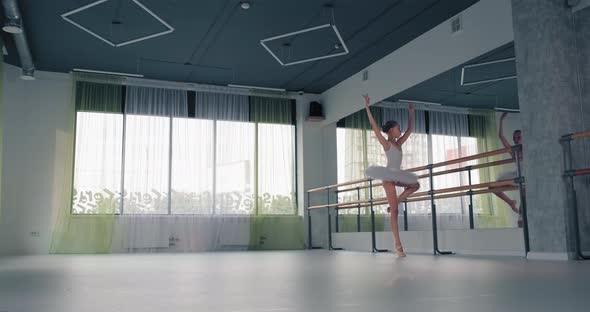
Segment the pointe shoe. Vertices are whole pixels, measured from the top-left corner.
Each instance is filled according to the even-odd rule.
[[[523,223],[522,212],[521,212],[522,210],[520,206],[519,205],[518,211],[518,213],[517,211],[519,217],[518,218],[517,225],[520,229],[521,228],[523,227]]]
[[[396,252],[398,258],[405,257],[406,257],[406,255],[403,249],[402,245],[398,245],[400,246],[395,246]]]
[[[513,200],[511,205],[510,205],[512,210],[516,213],[519,214],[520,214],[520,207],[517,207],[517,201],[515,200]]]

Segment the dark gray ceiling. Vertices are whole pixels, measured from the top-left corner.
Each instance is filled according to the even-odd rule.
[[[23,15],[29,41],[37,69],[64,72],[79,68],[142,74],[147,78],[224,85],[228,83],[281,88],[319,93],[328,89],[473,4],[474,0],[252,0],[250,10],[241,10],[239,0],[139,0],[176,29],[173,33],[121,47],[113,47],[86,33],[61,18],[61,14],[90,3],[95,0],[20,0],[19,4]],[[333,4],[336,24],[350,51],[348,55],[283,68],[260,44],[261,39],[331,22],[331,14],[323,6],[328,3]],[[72,15],[72,19],[112,41],[119,42],[166,29],[129,0],[110,0],[91,9]],[[338,52],[334,47],[336,39],[332,31],[320,31],[272,43],[271,48],[280,56],[294,60]],[[9,39],[4,33],[9,49],[8,63],[18,65],[19,61]],[[283,43],[291,43],[290,49],[281,48]]]
[[[514,57],[515,53],[513,42],[487,53],[417,85],[387,99],[391,101],[402,99],[440,103],[446,106],[488,109],[497,107],[514,109],[518,109],[517,79],[511,79],[462,87],[460,83],[461,75],[461,70],[465,65],[481,63]],[[515,61],[497,63],[479,67],[465,69],[465,82],[479,81],[516,75]]]

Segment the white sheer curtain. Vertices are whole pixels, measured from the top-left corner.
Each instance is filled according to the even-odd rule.
[[[292,123],[292,103],[288,100],[253,99],[244,95],[195,92],[194,102],[190,102],[187,91],[127,85],[123,109],[116,112],[79,112],[77,133],[75,185],[76,193],[74,208],[77,214],[108,214],[109,236],[105,237],[108,247],[100,250],[119,252],[201,251],[210,250],[261,248],[301,248],[303,244],[303,229],[301,217],[295,215],[295,166],[294,149],[295,129]],[[90,110],[103,106],[115,111],[105,100],[83,106]],[[113,96],[98,85],[98,90],[121,103],[121,92]],[[100,209],[104,206],[117,208],[115,217],[111,208],[110,213]],[[76,223],[77,228],[84,232],[84,224]],[[270,215],[291,215],[281,219]],[[89,99],[96,98],[93,94],[88,93]],[[120,194],[123,189],[124,194],[122,203]]]
[[[255,200],[254,196],[255,190],[255,124],[250,122],[249,97],[244,95],[197,92],[195,113],[197,118],[205,118],[211,120],[214,141],[212,147],[214,154],[212,166],[214,174],[214,199],[213,214],[228,215],[248,215],[255,212]]]
[[[295,210],[295,165],[294,152],[295,126],[287,124],[278,124],[258,123],[258,193],[260,198],[258,204],[259,214],[272,215],[282,214],[287,215],[293,214]]]
[[[170,156],[171,142],[170,129],[172,116],[188,116],[186,91],[129,86],[126,93],[125,112],[125,145],[124,186],[125,198],[123,209],[123,214],[168,214],[170,210],[169,196],[170,182]]]
[[[112,212],[120,213],[122,149],[123,115],[114,113],[77,112],[73,197],[72,212],[76,214],[96,214]]]
[[[169,247],[170,232],[175,223],[164,217],[171,213],[171,183],[172,119],[188,116],[186,91],[167,89],[132,86],[126,86],[125,113],[123,183],[125,198],[122,211],[123,215],[117,220],[113,242],[114,251],[154,251]]]
[[[215,209],[221,214],[238,214],[247,215],[253,213],[254,204],[253,199],[254,199],[255,139],[255,124],[250,122],[230,121],[217,121],[216,162],[216,198]]]
[[[430,129],[432,144],[432,163],[438,163],[464,156],[467,156],[467,149],[462,147],[462,139],[467,139],[469,135],[468,118],[467,114],[459,114],[443,112],[430,112]],[[453,198],[439,199],[436,202],[437,211],[441,228],[464,228],[468,227],[467,211],[468,205],[466,198],[460,197]],[[464,185],[468,184],[465,173],[453,173],[434,177],[434,189],[440,189]],[[442,167],[438,167],[435,171],[441,171],[458,168],[467,164],[454,164]]]
[[[213,213],[213,203],[214,143],[214,120],[174,117],[173,121],[172,138],[172,179],[171,183],[172,201],[172,214],[195,214],[208,215]]]

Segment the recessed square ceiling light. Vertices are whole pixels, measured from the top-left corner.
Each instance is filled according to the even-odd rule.
[[[165,26],[166,30],[122,42],[116,43],[109,40],[103,37],[77,22],[71,19],[70,16],[72,15],[91,8],[111,0],[99,0],[65,13],[61,15],[65,20],[71,23],[75,26],[110,45],[115,47],[119,47],[130,44],[160,36],[173,32],[174,28],[167,23],[161,18],[144,5],[138,0],[132,0],[133,4],[134,3],[154,18],[163,25]]]
[[[284,34],[264,39],[260,41],[261,45],[276,59],[279,64],[283,66],[287,66],[299,64],[313,61],[335,57],[348,54],[349,51],[338,30],[336,25],[328,24],[318,26],[304,29],[297,31]],[[338,48],[339,50],[340,46],[344,51],[342,52],[331,54],[315,57],[303,59],[291,62],[284,62],[270,49],[266,43],[275,40],[288,37],[311,32],[330,27],[332,28],[336,35],[339,41]]]

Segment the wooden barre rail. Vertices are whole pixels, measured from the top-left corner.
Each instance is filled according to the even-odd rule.
[[[476,195],[496,192],[502,192],[507,191],[518,190],[519,187],[515,185],[506,185],[508,186],[495,187],[492,189],[484,189],[471,191],[473,195]],[[435,196],[435,199],[440,199],[456,197],[461,196],[469,196],[469,191],[465,192],[455,193]],[[409,198],[407,202],[412,202],[428,200],[431,198],[428,195],[423,197]]]
[[[497,150],[474,155],[459,158],[439,163],[431,164],[432,168],[436,168],[469,161],[492,156],[508,153],[512,150],[509,148],[505,148]],[[362,183],[370,181],[372,179],[366,178],[357,180],[335,184],[317,188],[310,189],[307,191],[308,193],[312,192],[323,191],[323,190],[336,188],[344,186]],[[408,171],[413,172],[425,170],[430,168],[430,165],[423,166],[407,169],[405,170]],[[432,175],[440,175],[455,172],[459,172],[464,170],[452,169],[451,168],[452,172],[446,172],[442,171],[435,174]],[[502,161],[491,162],[489,166],[493,166],[503,164],[499,162],[508,161],[509,160],[500,160]],[[484,168],[486,164],[473,165],[472,168]],[[428,177],[428,175],[422,175],[421,177]],[[355,190],[358,188],[351,188],[351,190]],[[506,163],[514,162],[512,160]],[[377,187],[377,184],[373,185]]]
[[[366,182],[370,181],[372,179],[366,178],[364,179],[356,180],[327,186],[311,189],[310,189],[306,192],[315,192],[324,190],[332,188],[336,188],[341,186],[345,186],[355,184]]]
[[[352,204],[352,202],[342,203],[329,205],[339,210],[359,208],[371,206],[371,201],[366,200],[362,201],[354,202],[357,204]],[[471,193],[474,195],[478,195],[500,191],[502,192],[509,191],[517,190],[519,186],[513,185],[511,186],[505,186],[492,189],[488,189],[476,190]],[[439,195],[434,197],[434,199],[442,199],[455,197],[468,196],[470,192],[458,192],[450,194]],[[386,198],[379,198],[373,200],[373,206],[385,205],[389,203]],[[422,197],[410,197],[407,202],[427,201],[431,199],[430,196],[426,196]],[[307,209],[315,209],[326,208],[328,207],[312,206]],[[320,206],[326,206],[325,204]]]
[[[491,192],[500,191],[499,187],[513,186],[515,180],[509,179],[500,181],[483,183],[449,188],[436,190],[432,192],[434,195],[468,190],[475,190],[480,189],[489,190],[489,188],[495,188]],[[307,209],[316,209],[334,207],[338,207],[344,205],[353,205],[353,208],[360,204],[367,202],[365,199],[361,201],[355,201],[343,203],[339,203],[318,205],[308,207]],[[430,195],[429,192],[419,192],[414,194],[408,198],[408,202],[415,201],[421,201],[422,199],[418,200],[414,200],[414,198],[425,198],[430,199],[430,197],[424,197],[424,195]],[[384,200],[384,198],[379,198],[373,200],[374,205],[378,201]],[[448,196],[451,197],[460,196],[458,195]],[[473,191],[475,195],[476,191]],[[440,198],[446,198],[445,196]]]
[[[473,155],[459,158],[439,163],[432,164],[432,168],[436,168],[450,165],[469,161],[487,157],[508,153],[511,151],[511,148],[504,148],[497,150]],[[425,170],[429,169],[429,165],[408,169],[406,170],[412,172]]]
[[[586,169],[582,169],[574,170],[574,175],[577,176],[587,175],[590,174],[590,168]]]
[[[514,184],[514,179],[503,180],[499,181],[468,185],[461,186],[442,189],[434,189],[433,194],[447,193],[456,191],[460,191],[464,190],[484,188],[495,187],[510,185]],[[417,192],[413,194],[413,197],[416,197],[425,195],[429,195],[429,191],[422,192]]]
[[[501,160],[482,164],[472,165],[470,166],[472,170],[502,165],[513,163],[516,161],[513,159],[503,159],[505,160]],[[459,168],[446,170],[437,172],[433,172],[432,176],[437,176],[441,175],[466,171],[465,167],[461,167]],[[419,178],[424,178],[429,177],[429,174],[418,175]]]
[[[579,132],[571,134],[571,139],[574,140],[582,138],[590,137],[590,131],[586,131],[582,132]]]
[[[471,169],[478,169],[495,166],[513,163],[516,161],[513,159],[507,159],[503,160],[497,161],[481,164],[471,166]],[[443,171],[435,172],[431,175],[436,176],[453,173],[461,172],[465,171],[465,166],[460,168],[452,169]],[[365,189],[371,186],[366,185],[357,187],[338,190],[336,191],[339,193],[357,190],[358,189]],[[429,174],[418,175],[419,180],[424,178],[429,177]],[[374,187],[382,185],[382,183],[376,183],[371,185]]]

